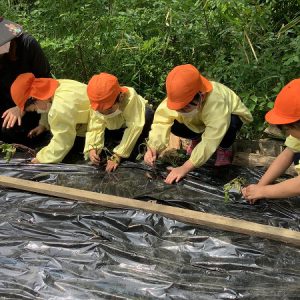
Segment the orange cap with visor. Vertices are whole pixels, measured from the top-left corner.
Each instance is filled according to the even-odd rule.
[[[166,80],[167,100],[167,105],[169,109],[176,110],[180,110],[191,102],[196,94],[200,92],[206,93],[212,91],[212,86],[211,82],[201,75],[199,71],[194,66],[190,64],[176,66],[168,75]]]
[[[100,110],[101,111],[106,110],[112,107],[120,93],[128,92],[128,88],[120,86],[117,78],[113,75],[106,73],[101,73],[97,75],[94,75],[91,79],[88,84],[87,91],[90,101],[92,109],[96,111]]]
[[[273,109],[268,112],[265,117],[266,121],[271,124],[278,125],[282,125],[292,123],[300,120],[300,78],[293,80],[286,85],[283,88],[276,97]]]
[[[29,98],[33,97],[39,100],[47,100],[53,96],[59,84],[57,80],[50,78],[36,78],[33,73],[23,73],[18,76],[13,83],[11,87],[11,96],[16,105],[23,111],[25,104]]]

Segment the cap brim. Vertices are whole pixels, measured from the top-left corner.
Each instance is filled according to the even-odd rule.
[[[94,100],[90,98],[91,102],[91,108],[96,111],[99,110],[104,111],[102,110],[107,110],[107,109],[111,108],[114,103],[114,102],[109,101],[103,102],[105,101],[100,101]],[[123,93],[124,93],[128,92],[128,88],[123,86],[124,87],[120,87],[120,92]]]
[[[212,91],[213,87],[210,81],[200,74],[201,81],[201,85],[200,92],[204,92],[207,93]]]
[[[272,108],[265,116],[265,120],[269,123],[275,125],[280,125],[287,124],[295,122],[299,120],[299,118],[292,118],[280,115],[281,114],[275,113],[277,112],[273,109]]]
[[[173,102],[168,99],[170,98],[167,98],[167,107],[172,110],[179,110],[183,108],[191,102],[191,100],[188,100],[184,102]]]
[[[112,105],[111,102],[104,102],[106,103],[100,102],[102,103],[96,102],[91,102],[91,108],[96,111],[101,110],[101,111],[106,110],[110,108],[111,108]]]
[[[24,110],[25,105],[26,101],[23,105],[17,105],[22,113]]]
[[[123,94],[124,93],[128,92],[128,88],[123,86],[121,88],[120,86],[120,90]]]
[[[47,78],[45,81],[45,78],[36,78],[33,85],[29,95],[31,97],[33,97],[39,100],[47,100],[53,96],[59,84],[60,83],[56,80],[51,78]]]

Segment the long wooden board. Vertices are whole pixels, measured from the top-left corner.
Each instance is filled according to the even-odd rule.
[[[4,176],[0,176],[0,185],[5,187],[28,191],[36,193],[58,197],[72,200],[96,203],[106,207],[140,209],[148,212],[160,214],[183,222],[207,226],[207,227],[256,236],[288,243],[300,246],[300,232],[247,221],[235,219],[218,215],[163,205],[152,202],[148,202],[93,192],[76,189],[43,183],[26,180]]]

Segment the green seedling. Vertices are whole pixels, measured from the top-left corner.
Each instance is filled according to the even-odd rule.
[[[17,149],[23,152],[31,158],[36,156],[36,152],[35,150],[21,144],[17,144],[13,143],[14,144],[8,144],[1,141],[0,142],[0,150],[5,154],[4,159],[8,162],[12,159]]]
[[[4,158],[8,163],[11,160],[14,155],[16,151],[16,147],[14,145],[10,144],[7,144],[5,143],[0,145],[0,150],[1,148],[2,153],[4,153]]]
[[[182,165],[188,158],[187,154],[186,156],[186,151],[183,149],[172,149],[163,154],[164,155],[160,158],[161,163],[167,164],[172,166],[173,167],[177,167]]]
[[[223,186],[224,194],[224,202],[226,203],[230,202],[230,196],[229,198],[230,192],[238,193],[242,193],[241,192],[242,187],[246,184],[246,179],[241,177],[236,177],[229,182]]]

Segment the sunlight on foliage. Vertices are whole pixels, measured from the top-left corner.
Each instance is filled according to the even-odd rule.
[[[264,115],[270,108],[279,90],[292,79],[299,77],[300,61],[300,2],[292,0],[281,1],[275,0],[230,1],[218,0],[168,0],[164,1],[102,0],[71,1],[67,0],[55,1],[46,0],[40,1],[17,0],[0,2],[1,14],[23,25],[24,29],[38,39],[46,53],[52,66],[52,72],[56,78],[66,78],[78,80],[86,83],[93,74],[101,72],[108,72],[117,76],[121,84],[132,86],[143,96],[156,106],[165,98],[165,81],[167,73],[177,64],[193,63],[209,79],[221,82],[235,91],[250,109],[254,117],[254,122],[248,126],[244,126],[240,135],[245,138],[252,138],[260,135],[265,126]]]

